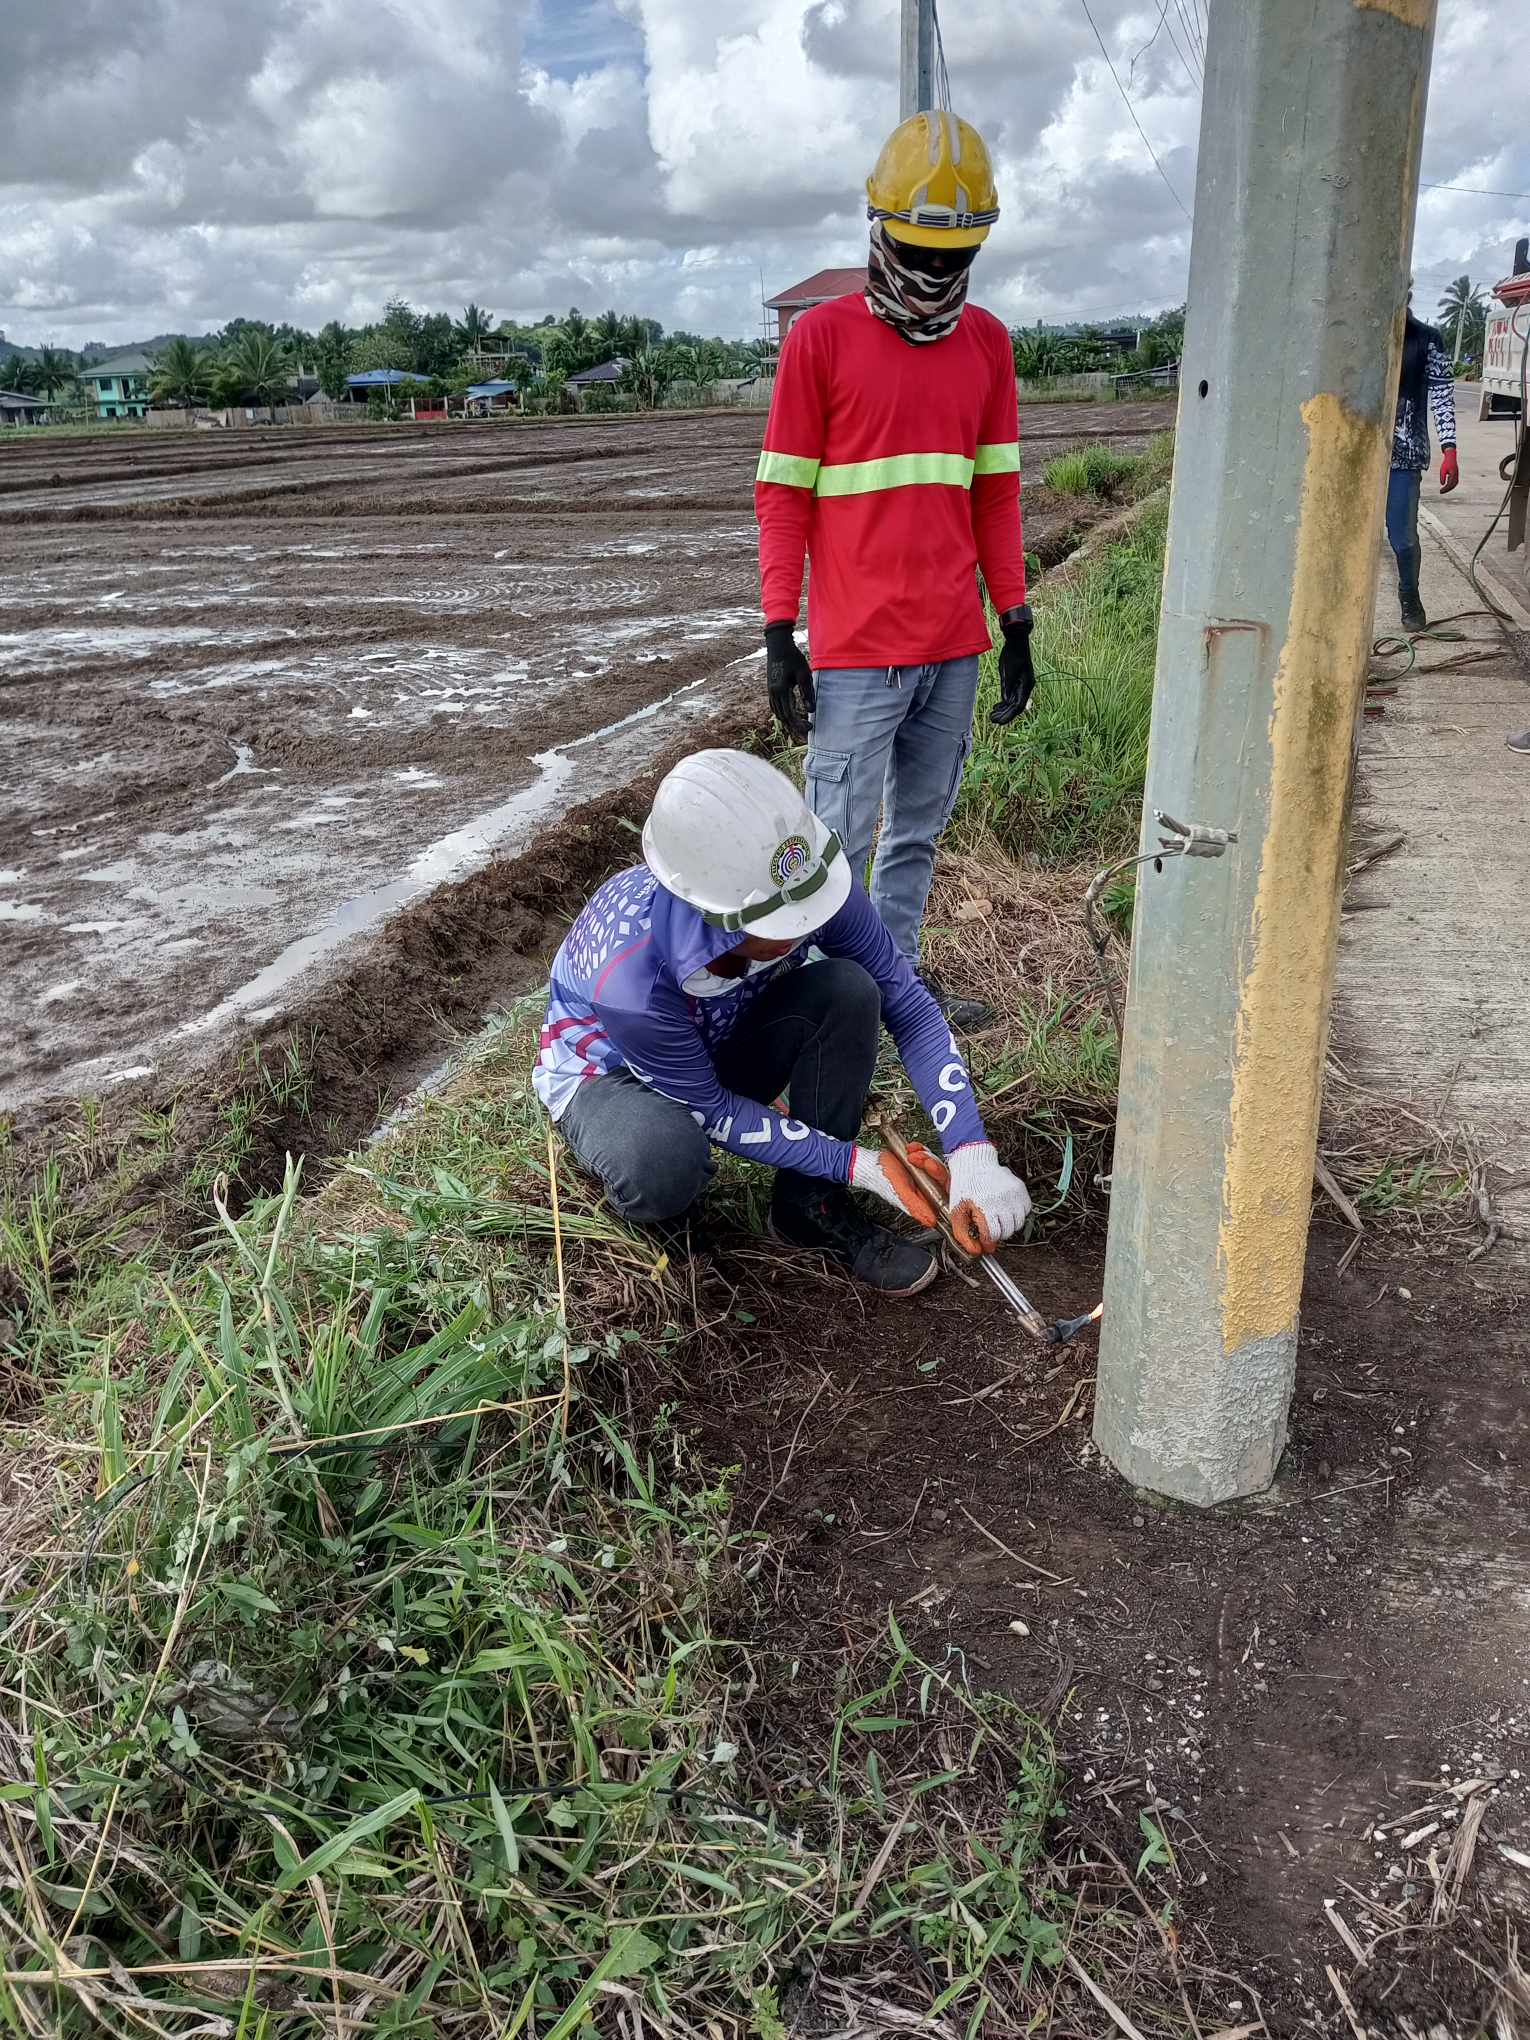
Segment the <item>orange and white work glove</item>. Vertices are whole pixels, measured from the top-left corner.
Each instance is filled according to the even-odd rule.
[[[992,1143],[978,1142],[957,1147],[941,1170],[948,1175],[947,1197],[953,1238],[969,1254],[993,1253],[999,1243],[1019,1232],[1033,1209],[1025,1182],[1000,1163]]]
[[[906,1164],[889,1150],[877,1151],[858,1146],[854,1150],[850,1180],[852,1187],[871,1192],[924,1227],[933,1228],[939,1225],[939,1213],[924,1187]],[[945,1174],[943,1165],[918,1144],[910,1144],[908,1152],[913,1161],[939,1183]]]

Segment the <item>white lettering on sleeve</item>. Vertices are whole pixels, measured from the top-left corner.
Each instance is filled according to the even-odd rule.
[[[800,1141],[809,1138],[811,1130],[805,1123],[792,1119],[782,1119],[779,1130],[784,1138],[790,1141]]]
[[[937,1131],[943,1135],[955,1119],[957,1109],[953,1100],[945,1099],[937,1102],[932,1111],[931,1117]]]
[[[761,1124],[756,1130],[739,1134],[739,1146],[765,1144],[771,1139],[771,1119],[767,1114],[762,1116]]]
[[[964,1064],[960,1061],[949,1063],[941,1072],[938,1080],[941,1089],[947,1092],[960,1092],[967,1088],[967,1074]]]

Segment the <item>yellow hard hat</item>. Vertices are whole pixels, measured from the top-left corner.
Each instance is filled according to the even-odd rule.
[[[908,245],[944,248],[975,247],[985,240],[998,214],[997,194],[987,148],[977,130],[948,111],[925,111],[902,122],[884,144],[867,185],[869,219],[882,219],[888,233]]]

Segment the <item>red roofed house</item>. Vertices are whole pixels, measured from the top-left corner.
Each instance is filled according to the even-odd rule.
[[[767,309],[775,311],[778,319],[777,346],[783,341],[799,314],[813,306],[843,296],[864,291],[868,281],[867,267],[825,268],[765,302]]]

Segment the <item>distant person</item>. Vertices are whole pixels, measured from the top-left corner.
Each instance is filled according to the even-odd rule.
[[[988,151],[975,129],[948,112],[923,112],[900,124],[884,146],[868,182],[869,280],[865,290],[814,307],[796,319],[782,349],[755,487],[771,709],[795,741],[809,740],[805,779],[813,812],[840,836],[859,877],[883,817],[870,896],[902,954],[915,966],[938,839],[952,813],[970,746],[980,655],[992,646],[977,568],[1003,628],[998,724],[1022,713],[1034,685],[1020,508],[1017,398],[1012,346],[1004,324],[966,301],[970,267],[999,212]],[[987,1004],[952,997],[925,972],[924,982],[954,1027],[968,1030],[993,1019]],[[794,639],[806,555],[810,563],[807,657]]]
[[[533,1087],[565,1140],[625,1218],[646,1225],[679,1218],[703,1193],[714,1172],[714,1147],[774,1170],[769,1229],[788,1246],[822,1255],[885,1296],[913,1296],[936,1277],[937,1262],[928,1240],[873,1223],[850,1193],[860,1189],[928,1227],[936,1215],[911,1172],[893,1153],[864,1144],[860,1129],[885,1025],[944,1148],[953,1231],[970,1253],[988,1252],[1023,1226],[1031,1207],[1025,1184],[1000,1163],[982,1125],[969,1075],[947,1023],[872,907],[835,834],[810,812],[794,784],[762,758],[714,749],[685,758],[662,781],[642,834],[644,861],[605,882],[576,919],[555,959]]]
[[[1435,432],[1441,447],[1440,494],[1452,492],[1459,483],[1453,373],[1439,332],[1414,317],[1409,289],[1386,512],[1387,537],[1397,559],[1401,623],[1406,633],[1419,633],[1428,628],[1419,588],[1421,550],[1418,535],[1418,513],[1422,475],[1430,461],[1428,413],[1433,413]]]

